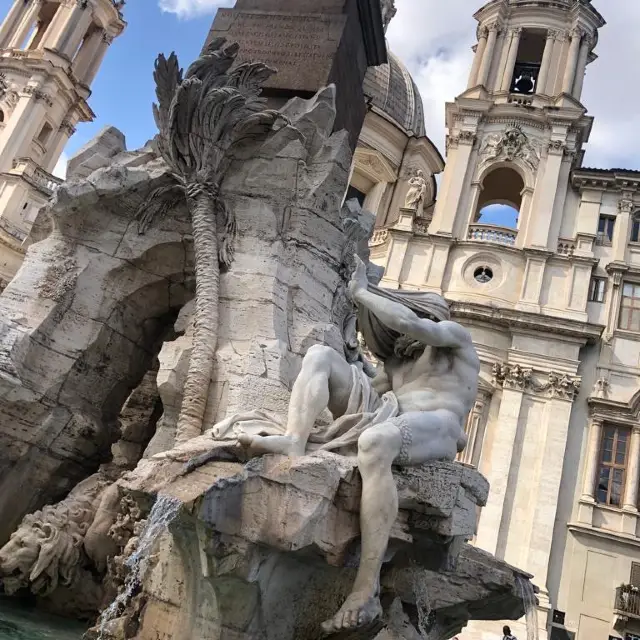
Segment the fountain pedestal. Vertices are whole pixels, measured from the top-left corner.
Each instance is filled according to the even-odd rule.
[[[320,624],[336,612],[352,585],[359,554],[359,519],[360,479],[354,460],[328,452],[292,459],[282,456],[268,456],[245,463],[226,460],[212,461],[185,475],[185,463],[213,445],[206,435],[173,452],[145,461],[118,484],[145,508],[159,491],[182,502],[181,512],[159,543],[159,560],[144,582],[146,603],[135,638],[218,638],[232,640],[311,640],[322,638]],[[485,503],[489,485],[480,474],[457,463],[436,462],[417,468],[395,471],[401,509],[393,530],[382,575],[381,599],[386,613],[376,630],[344,637],[413,638],[421,625],[428,638],[447,638],[475,617],[500,620],[522,617],[524,610],[517,583],[530,577],[464,542],[474,534],[477,508]],[[220,457],[227,457],[232,448],[219,444]]]

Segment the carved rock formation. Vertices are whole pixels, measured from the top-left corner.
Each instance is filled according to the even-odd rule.
[[[171,536],[165,538],[159,560],[145,584],[147,603],[141,622],[141,637],[153,637],[154,632],[174,633],[166,621],[171,618],[189,637],[206,638],[207,629],[218,628],[238,639],[275,638],[284,640],[320,638],[320,623],[336,611],[351,585],[358,555],[360,482],[354,460],[328,452],[293,459],[282,456],[267,456],[244,464],[228,460],[233,451],[229,444],[219,443],[218,454],[223,460],[210,462],[190,472],[188,462],[213,446],[206,434],[172,451],[144,461],[118,483],[121,489],[146,506],[157,492],[180,499],[183,504],[180,517],[170,526]],[[485,503],[489,486],[480,474],[460,464],[440,462],[394,472],[399,491],[400,511],[392,535],[382,578],[382,600],[388,606],[398,597],[412,626],[418,625],[421,593],[428,593],[431,609],[430,628],[460,629],[471,618],[496,619],[520,617],[524,610],[516,584],[516,576],[528,577],[485,553],[463,544],[474,534],[478,507]],[[192,594],[188,607],[182,594]],[[172,575],[175,584],[167,583],[165,576]]]

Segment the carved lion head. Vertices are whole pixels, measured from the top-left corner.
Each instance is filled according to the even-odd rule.
[[[83,539],[79,532],[72,532],[46,520],[46,514],[38,512],[24,518],[21,525],[8,542],[0,551],[0,575],[4,584],[5,591],[10,594],[27,587],[35,594],[45,596],[53,592],[58,585],[69,585],[73,581],[81,559],[81,548]]]

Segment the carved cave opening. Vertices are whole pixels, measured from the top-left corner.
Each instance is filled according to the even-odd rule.
[[[76,485],[85,480],[107,465],[107,475],[118,474],[136,465],[154,434],[163,409],[155,384],[158,365],[158,355],[164,343],[177,337],[174,327],[179,312],[193,297],[193,281],[187,280],[182,263],[171,277],[158,279],[144,286],[131,288],[114,306],[109,318],[70,371],[59,394],[58,407],[41,417],[42,434],[49,428],[58,428],[59,434],[55,441],[45,446],[36,437],[17,459],[5,460],[0,487],[0,509],[7,516],[0,526],[0,545],[4,544],[26,514],[63,500]],[[105,282],[105,289],[112,289],[112,295],[118,297],[118,282],[126,281],[133,270],[128,266],[111,274],[111,282]],[[15,492],[16,483],[30,487],[27,493]],[[61,422],[57,419],[62,413],[69,416]],[[44,325],[40,330],[49,333]],[[156,253],[152,250],[145,257]]]
[[[518,172],[509,167],[499,167],[492,171],[484,178],[477,208],[475,219],[476,223],[495,225],[512,229],[518,229],[519,217],[522,204],[522,194],[525,187],[523,179]]]

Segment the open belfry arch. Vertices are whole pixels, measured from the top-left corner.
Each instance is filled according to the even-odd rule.
[[[111,0],[15,0],[0,28],[0,289],[13,277],[24,257],[24,243],[37,213],[60,182],[52,172],[78,123],[90,122],[96,117],[88,103],[92,83],[112,42],[126,27],[121,10],[124,3]]]

